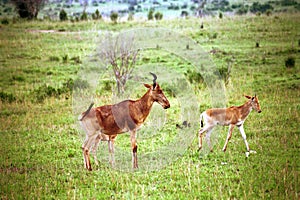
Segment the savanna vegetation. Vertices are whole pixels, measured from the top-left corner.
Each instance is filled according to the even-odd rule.
[[[244,199],[299,199],[300,193],[299,185],[300,115],[300,67],[299,63],[300,39],[299,13],[275,13],[270,15],[252,15],[193,18],[152,21],[115,23],[91,20],[72,22],[67,20],[59,21],[25,21],[8,19],[8,23],[2,23],[0,30],[0,123],[1,136],[0,143],[0,199]],[[245,144],[236,129],[225,153],[221,151],[226,137],[227,127],[220,127],[214,131],[214,151],[210,153],[197,151],[197,129],[183,133],[191,138],[187,148],[171,162],[155,170],[148,171],[144,167],[152,163],[143,163],[143,156],[139,160],[141,167],[137,171],[114,169],[108,163],[106,143],[102,143],[97,156],[102,161],[98,167],[93,164],[94,170],[90,172],[84,169],[81,147],[85,134],[78,128],[77,114],[73,108],[73,96],[75,89],[88,87],[78,74],[87,63],[94,62],[92,57],[107,34],[115,35],[127,29],[164,27],[192,39],[203,48],[218,70],[226,88],[226,106],[240,105],[246,101],[242,94],[258,95],[263,113],[251,113],[245,123],[245,129],[250,147],[258,152],[245,159]],[[135,67],[140,75],[129,78],[126,89],[130,91],[130,98],[134,99],[139,97],[146,91],[142,82],[151,83],[151,76],[142,73],[155,65],[164,67],[166,71],[175,72],[185,78],[192,89],[199,112],[211,107],[211,92],[200,74],[189,61],[161,49],[157,43],[157,48],[141,51]],[[163,126],[155,129],[157,134],[145,137],[153,132],[156,115],[161,110],[159,106],[139,132],[141,136],[138,140],[140,155],[146,154],[172,142],[178,131],[184,131],[185,124],[181,118],[183,105],[178,104],[178,96],[172,92],[177,90],[176,85],[171,84],[176,77],[157,71],[158,81],[165,80],[161,85],[171,103],[171,108],[165,111],[166,121]],[[94,75],[99,79],[95,93],[96,105],[111,103],[116,85],[109,68]],[[115,146],[125,152],[131,163],[129,135],[125,134],[117,137]],[[182,49],[188,52],[194,46],[182,43]],[[178,142],[173,148],[179,147]]]

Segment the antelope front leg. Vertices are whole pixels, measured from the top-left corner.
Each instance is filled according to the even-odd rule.
[[[210,149],[210,152],[213,152],[213,147],[212,149],[211,141],[210,137],[212,132],[212,129],[209,129],[206,134],[206,137],[207,143]]]
[[[225,152],[227,148],[228,143],[232,136],[232,132],[234,128],[234,125],[230,125],[229,128],[228,134],[223,148],[222,150]]]
[[[109,161],[112,167],[116,166],[115,165],[114,152],[114,139],[110,138],[108,142],[109,153],[110,155]]]
[[[244,131],[243,125],[242,125],[238,127],[241,134],[245,143],[247,151],[245,154],[246,154],[246,157],[248,157],[250,153],[256,153],[256,151],[252,150],[250,150],[249,145],[247,141],[245,132]]]
[[[198,137],[198,150],[199,152],[202,148],[202,142],[203,132],[204,132],[203,128],[199,130]]]
[[[130,137],[131,141],[132,153],[132,165],[134,169],[138,168],[137,153],[137,149],[138,149],[136,141],[136,134],[135,129],[133,132],[132,130]]]

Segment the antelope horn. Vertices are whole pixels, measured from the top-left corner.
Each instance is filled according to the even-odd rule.
[[[153,90],[156,86],[156,81],[157,77],[154,73],[150,72],[150,73],[153,77],[154,78],[153,81]]]

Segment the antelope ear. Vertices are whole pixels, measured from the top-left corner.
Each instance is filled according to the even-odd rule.
[[[252,97],[247,95],[243,95],[248,99],[252,99]]]
[[[143,85],[147,88],[151,88],[152,86],[149,84],[145,84]]]

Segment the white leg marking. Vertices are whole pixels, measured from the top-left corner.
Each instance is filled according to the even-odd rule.
[[[247,141],[245,132],[244,131],[243,125],[242,125],[238,127],[241,134],[244,140],[246,146],[247,152],[251,153],[250,152],[250,150],[249,145]],[[247,155],[246,156],[247,158]]]

